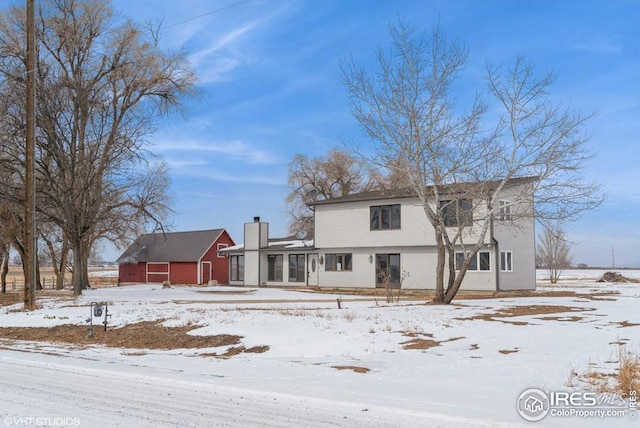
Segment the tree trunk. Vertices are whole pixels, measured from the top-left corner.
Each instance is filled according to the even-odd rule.
[[[59,264],[56,273],[56,284],[55,286],[56,290],[61,290],[64,288],[65,280],[65,276],[67,269],[68,245],[66,238],[63,241]]]
[[[36,257],[34,263],[35,263],[36,277],[36,290],[42,290],[43,288],[41,280],[40,271],[39,261],[36,253]]]
[[[443,240],[442,231],[439,227],[435,227],[435,234],[437,249],[436,279],[436,285],[435,296],[433,302],[436,304],[444,304],[444,282],[445,260],[445,248]]]
[[[447,290],[444,297],[444,304],[450,304],[451,302],[458,292],[465,274],[466,272],[466,267],[464,267],[465,272],[463,274],[462,270],[455,278],[452,284]]]
[[[73,257],[74,262],[73,267],[72,283],[73,289],[73,293],[77,295],[81,295],[83,290],[87,288],[88,280],[88,258],[85,252],[85,246],[81,240],[77,240],[74,242]]]
[[[2,293],[6,293],[6,279],[8,274],[9,268],[9,262],[10,252],[8,246],[3,246],[2,251],[1,269],[0,273],[0,277]]]

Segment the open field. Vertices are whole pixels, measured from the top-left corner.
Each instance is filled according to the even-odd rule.
[[[586,274],[575,274],[555,287],[540,283],[539,295],[457,300],[452,306],[435,306],[411,299],[392,306],[368,296],[225,287],[163,287],[152,284],[89,290],[80,298],[66,294],[41,296],[37,312],[23,312],[20,304],[0,307],[0,389],[4,406],[0,408],[2,418],[51,417],[78,418],[81,426],[291,426],[399,426],[525,426],[515,407],[519,394],[530,387],[552,391],[591,391],[587,374],[598,373],[613,385],[621,346],[636,353],[640,351],[640,284],[600,284]],[[546,417],[537,426],[638,426],[630,417],[628,402],[623,402],[623,416],[602,418]],[[90,339],[87,328],[91,302],[108,302],[108,330],[103,332],[102,318],[94,318],[95,334]],[[627,271],[624,275],[640,278],[640,271]],[[340,296],[344,308],[338,309],[336,301]]]

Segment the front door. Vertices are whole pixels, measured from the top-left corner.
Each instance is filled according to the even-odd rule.
[[[319,286],[319,273],[318,254],[308,254],[307,261],[307,286]]]
[[[401,284],[400,279],[400,254],[376,254],[376,288],[400,288]]]

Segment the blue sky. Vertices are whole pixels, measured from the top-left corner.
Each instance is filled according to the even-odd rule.
[[[510,64],[517,54],[526,54],[540,72],[552,71],[558,74],[553,96],[584,112],[597,112],[588,125],[594,159],[588,164],[587,177],[603,182],[608,198],[599,211],[588,213],[568,227],[575,262],[610,267],[614,248],[616,266],[640,266],[640,71],[640,3],[636,0],[515,1],[482,0],[471,1],[399,0],[393,1],[313,0],[216,0],[114,0],[114,10],[137,21],[163,20],[162,43],[165,49],[183,49],[199,76],[200,98],[188,102],[186,115],[171,116],[150,138],[154,152],[170,161],[175,215],[173,222],[174,231],[225,227],[236,241],[242,241],[242,224],[257,215],[271,224],[271,235],[286,235],[288,218],[285,209],[287,165],[295,153],[320,156],[335,146],[367,144],[350,112],[339,76],[338,59],[350,54],[364,64],[373,64],[375,49],[388,41],[387,25],[399,18],[427,31],[438,21],[448,37],[462,39],[470,49],[469,63],[462,77],[462,84],[474,93],[479,88],[486,61]],[[119,252],[107,249],[104,259],[115,259]]]

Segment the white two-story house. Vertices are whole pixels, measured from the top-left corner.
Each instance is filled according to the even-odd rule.
[[[381,268],[388,273],[393,283],[405,289],[434,289],[437,252],[434,229],[428,220],[420,199],[405,192],[371,191],[314,203],[315,235],[313,240],[301,237],[282,240],[269,239],[268,224],[257,219],[245,225],[244,243],[224,250],[230,258],[230,284],[252,286],[302,286],[372,288],[383,286],[380,274]],[[491,217],[489,227],[480,250],[472,260],[460,290],[475,290],[498,291],[535,289],[535,255],[533,205],[533,179],[516,179],[502,190],[497,201],[499,206]],[[459,198],[455,205],[448,203],[448,196],[445,191],[440,197],[441,209],[457,212],[457,216],[445,215],[445,225],[455,233],[459,221],[468,221],[463,230],[463,241],[466,247],[461,246],[455,253],[457,266],[469,245],[477,242],[481,219],[486,218],[487,202]]]

